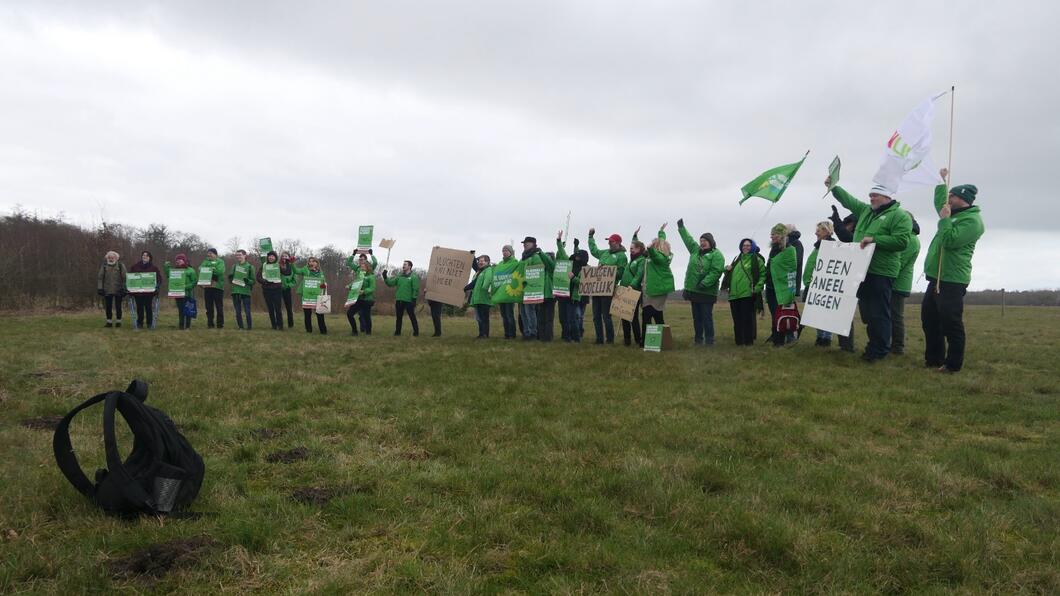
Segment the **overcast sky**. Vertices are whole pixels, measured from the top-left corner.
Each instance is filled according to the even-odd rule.
[[[138,226],[159,222],[224,247],[232,237],[298,238],[310,246],[354,247],[360,224],[375,224],[377,236],[397,239],[393,258],[425,262],[433,244],[497,255],[502,244],[533,234],[548,249],[571,211],[571,234],[584,240],[589,227],[628,238],[638,224],[650,238],[662,223],[683,217],[695,235],[711,230],[729,260],[741,237],[752,234],[764,245],[773,222],[795,223],[807,238],[830,210],[831,199],[821,199],[827,166],[837,153],[843,159],[842,186],[865,197],[887,138],[906,114],[923,99],[957,84],[952,181],[976,184],[987,233],[977,246],[972,288],[1060,288],[1060,267],[1055,239],[1060,200],[1049,181],[1060,157],[1059,4],[1046,2],[755,3],[568,1],[502,2],[106,2],[88,2],[6,2],[0,5],[0,211],[21,207],[89,226],[105,219]],[[739,207],[739,188],[767,168],[798,160],[808,148],[811,155],[782,200],[765,216],[770,204],[756,198]],[[924,252],[937,224],[927,187],[897,197],[921,221]],[[933,160],[947,163],[949,96],[939,100]],[[681,280],[688,253],[677,245],[673,272]]]

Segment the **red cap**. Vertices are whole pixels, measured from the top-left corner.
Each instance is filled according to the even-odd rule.
[[[608,242],[621,243],[622,241],[622,237],[618,234],[611,234],[607,239]]]

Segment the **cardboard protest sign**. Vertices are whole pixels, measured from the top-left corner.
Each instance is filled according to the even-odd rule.
[[[387,239],[385,238],[380,240],[379,246],[382,248],[390,249],[394,246],[395,240],[393,239]]]
[[[438,247],[432,249],[426,282],[426,299],[458,307],[463,306],[465,301],[464,287],[468,283],[473,259],[473,255],[467,251]]]
[[[358,237],[356,253],[367,253],[372,248],[373,240],[374,227],[372,224],[367,226],[359,226],[358,231]]]
[[[568,260],[556,260],[553,276],[553,297],[569,298],[571,294],[570,287],[571,283],[570,274],[572,266],[572,261]]]
[[[525,283],[522,302],[525,304],[535,304],[544,302],[545,274],[545,268],[541,265],[525,266]]]
[[[617,270],[617,266],[598,266],[596,267],[582,267],[580,271],[581,280],[580,282],[579,291],[582,296],[610,296],[614,293]]]
[[[266,281],[272,283],[281,283],[281,273],[279,263],[264,263],[262,266],[262,278]]]
[[[637,305],[640,299],[641,292],[626,286],[617,286],[611,304],[610,315],[625,321],[632,321],[636,312]]]
[[[259,254],[264,255],[273,250],[271,238],[266,237],[258,239]]]
[[[672,337],[669,325],[653,324],[649,324],[646,328],[643,351],[658,352],[672,349],[673,345]]]
[[[863,249],[857,244],[832,241],[823,241],[820,246],[816,263],[807,263],[806,267],[813,267],[812,279],[805,296],[805,305],[802,320],[803,325],[843,335],[849,332],[857,302],[856,294],[860,284],[864,279],[876,245],[871,243]]]
[[[184,275],[185,273],[185,269],[171,269],[169,273],[167,297],[180,298],[184,298],[187,287]]]

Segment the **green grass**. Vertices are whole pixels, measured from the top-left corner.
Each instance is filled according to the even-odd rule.
[[[709,350],[688,346],[691,325],[684,303],[668,308],[679,349],[658,355],[612,346],[475,341],[472,320],[447,319],[444,338],[390,336],[393,318],[377,317],[377,336],[350,338],[343,317],[331,317],[329,337],[293,331],[173,331],[172,305],[165,305],[164,328],[154,332],[102,329],[99,315],[0,317],[0,479],[0,592],[142,591],[192,593],[219,591],[314,592],[889,592],[1060,592],[1060,409],[1055,358],[1060,339],[1060,309],[969,307],[967,370],[948,377],[922,369],[918,312],[909,308],[909,354],[873,365],[805,341],[790,349],[732,347],[728,309],[718,307],[719,345]],[[51,432],[25,428],[23,419],[61,414],[95,392],[122,387],[134,376],[151,382],[150,402],[171,414],[206,460],[208,477],[193,510],[208,513],[199,519],[122,521],[101,515],[61,477],[51,455]],[[150,544],[201,535],[217,542],[159,576],[115,576],[112,562]],[[89,475],[102,464],[99,409],[75,423],[75,442]],[[322,505],[297,502],[290,495],[305,486],[334,489],[334,498]],[[268,463],[268,453],[305,446],[310,457],[291,463]]]

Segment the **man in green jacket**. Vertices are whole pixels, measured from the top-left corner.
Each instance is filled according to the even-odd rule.
[[[588,235],[589,253],[599,261],[599,266],[616,266],[616,282],[620,282],[625,272],[627,264],[626,250],[622,245],[622,237],[618,234],[612,234],[607,238],[608,246],[607,250],[599,249],[595,239],[595,228],[590,228]],[[612,296],[592,296],[591,301],[596,344],[614,343],[614,327],[610,311]]]
[[[923,299],[921,315],[926,344],[925,363],[927,367],[937,367],[938,372],[955,373],[962,369],[965,349],[965,335],[963,323],[963,299],[971,279],[972,258],[977,241],[985,231],[979,208],[973,205],[977,195],[977,187],[973,185],[958,185],[947,191],[944,184],[935,188],[935,208],[939,216],[937,231],[930,244],[925,261],[925,274],[929,283]],[[947,179],[948,171],[944,169],[939,172],[943,179]]]
[[[215,328],[215,311],[216,313],[216,328],[220,329],[224,327],[223,299],[226,268],[224,261],[220,259],[216,248],[209,248],[207,252],[207,258],[200,264],[199,271],[200,286],[203,281],[210,281],[204,288],[204,298],[207,315],[207,328]]]
[[[921,247],[919,239],[920,228],[914,217],[909,213],[912,225],[912,235],[907,246],[900,255],[900,269],[894,285],[891,304],[892,316],[892,353],[898,355],[904,354],[905,342],[904,305],[911,292],[913,279],[913,272]]]
[[[522,243],[524,249],[521,260],[525,269],[536,266],[541,267],[547,281],[548,273],[554,266],[554,259],[538,247],[536,238],[527,235]],[[523,340],[540,340],[538,324],[543,304],[524,303],[519,306],[523,322]],[[551,340],[551,330],[546,335],[546,341]],[[548,321],[550,325],[553,321]]]
[[[420,279],[413,271],[413,263],[407,259],[403,264],[400,273],[391,277],[385,268],[382,273],[383,280],[387,286],[396,287],[395,298],[396,323],[394,335],[401,336],[403,318],[407,314],[411,323],[414,337],[419,335],[418,321],[415,312],[416,302],[419,295]]]
[[[864,248],[871,244],[876,245],[865,279],[858,290],[859,306],[863,319],[867,325],[868,342],[862,357],[866,362],[874,362],[887,356],[891,349],[892,331],[891,299],[895,280],[900,270],[900,256],[907,246],[912,235],[912,224],[908,213],[892,198],[893,190],[877,185],[870,190],[868,203],[858,200],[838,185],[833,187],[829,176],[824,182],[836,199],[847,209],[857,215],[858,219],[852,239]]]
[[[646,256],[646,246],[636,238],[635,232],[629,248],[629,261],[622,273],[619,285],[631,288],[639,292],[643,290],[642,286]],[[643,295],[635,305],[632,321],[622,320],[622,327],[624,346],[631,346],[633,341],[639,347],[643,347],[643,340],[641,333],[640,313]]]
[[[702,233],[697,243],[685,227],[683,219],[678,219],[678,231],[690,255],[684,283],[684,297],[691,305],[695,338],[694,345],[714,345],[715,341],[713,310],[717,297],[720,279],[724,271],[725,263],[721,250],[716,249],[714,238],[711,233]]]
[[[471,304],[475,310],[476,321],[478,326],[478,339],[485,339],[489,337],[490,327],[490,309],[492,305],[492,298],[491,294],[493,274],[493,268],[488,255],[477,256],[477,272],[472,282]]]

